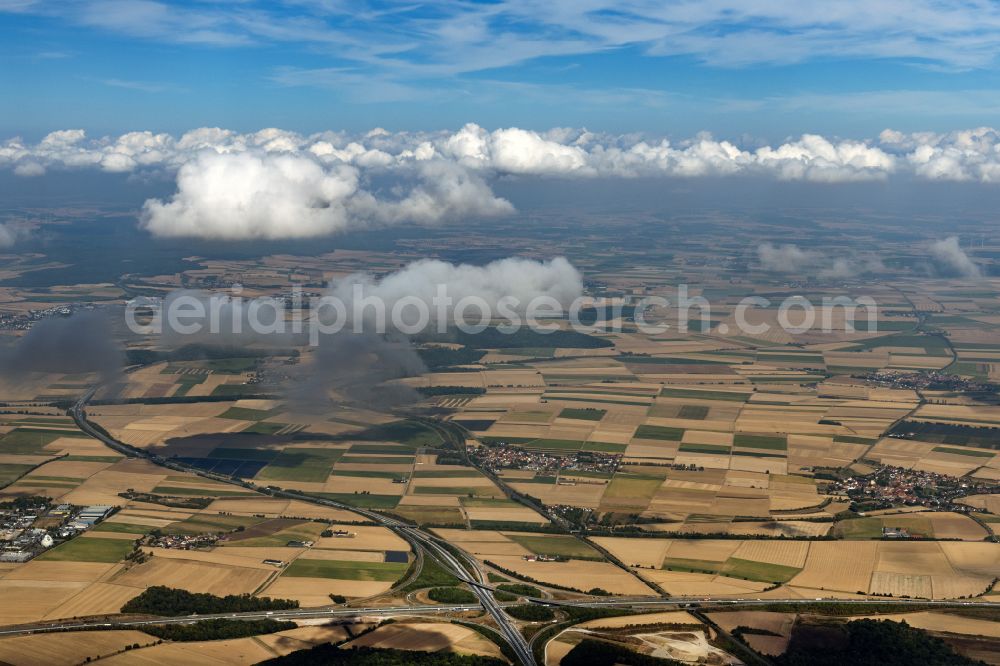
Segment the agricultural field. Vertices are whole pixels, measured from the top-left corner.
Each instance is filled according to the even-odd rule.
[[[768,585],[781,585],[781,594],[800,596],[830,592],[865,595],[902,596],[942,599],[983,595],[1000,572],[1000,561],[994,544],[980,542],[828,541],[674,539],[603,537],[594,539],[596,543],[630,566],[637,574],[676,595],[698,596],[712,594],[737,596],[745,593],[732,588],[760,591]]]
[[[65,409],[100,379],[97,375],[33,374],[18,382],[0,381],[0,501],[43,495],[56,504],[114,506],[106,520],[28,561],[0,566],[1,625],[111,614],[152,585],[218,595],[238,594],[296,600],[303,609],[346,603],[361,607],[428,603],[430,587],[458,585],[398,534],[349,509],[373,510],[423,529],[475,557],[491,582],[533,586],[541,597],[571,601],[594,595],[789,600],[825,598],[999,599],[991,582],[1000,575],[1000,501],[993,488],[1000,480],[1000,400],[968,383],[1000,380],[1000,313],[992,287],[908,275],[890,284],[864,285],[881,302],[878,318],[851,330],[841,312],[821,310],[835,325],[828,333],[736,335],[736,305],[745,294],[826,296],[832,288],[717,263],[718,249],[685,240],[650,264],[633,265],[581,234],[564,246],[583,273],[591,315],[622,306],[613,329],[574,333],[562,319],[553,335],[449,332],[443,340],[413,338],[418,369],[385,379],[362,401],[329,389],[330,404],[319,409],[290,390],[318,353],[311,348],[165,351],[131,343],[119,394],[99,391],[87,407],[87,418],[115,439],[170,465],[124,456],[78,430]],[[403,618],[359,636],[343,627],[308,627],[247,639],[157,645],[137,631],[52,636],[52,663],[78,663],[90,655],[111,663],[253,663],[321,642],[502,657],[496,645],[469,627],[425,618]],[[337,249],[318,257],[278,255],[255,259],[191,259],[183,272],[131,276],[93,291],[114,300],[130,289],[162,294],[185,285],[242,284],[251,295],[280,295],[295,285],[321,290],[330,280],[364,271],[393,272],[420,254],[408,249],[382,252]],[[546,664],[555,664],[585,638],[627,643],[645,654],[691,662],[736,663],[711,641],[712,631],[686,612],[670,612],[599,619],[564,629],[546,646]],[[683,280],[714,302],[706,327],[682,331],[671,312],[653,312],[669,329],[657,335],[639,332],[632,303],[642,294],[674,298]],[[723,628],[751,627],[745,643],[765,655],[782,654],[798,615],[743,610],[710,615]],[[929,611],[904,615],[917,627],[996,639],[986,620]],[[860,502],[846,489],[878,486],[870,479],[888,466],[921,476],[895,500]],[[0,306],[20,309],[67,291],[11,293],[0,284]],[[0,638],[0,661],[18,663],[39,641]],[[287,490],[337,502],[342,508],[288,499]],[[504,251],[536,252],[512,232]],[[759,322],[777,322],[777,309],[770,306],[750,315]],[[720,240],[722,248],[751,247],[736,236]],[[406,395],[401,405],[383,405],[381,396]],[[475,252],[494,250],[471,232]],[[441,256],[464,250],[443,243]]]
[[[194,475],[168,470],[145,461],[114,456],[77,458],[72,454],[50,459],[4,491],[7,497],[44,492],[57,501],[76,505],[105,504],[116,508],[115,513],[86,532],[48,550],[31,561],[0,571],[0,590],[11,602],[0,615],[5,623],[119,612],[122,605],[147,587],[159,585],[220,595],[261,593],[273,586],[286,597],[317,605],[330,604],[329,593],[366,597],[385,591],[407,570],[410,546],[383,527],[353,525],[360,518],[351,512],[285,499],[269,498]],[[139,541],[158,534],[184,536],[213,535],[215,547],[181,551]],[[341,530],[348,536],[328,538],[321,535],[328,530]],[[263,562],[272,558],[287,564],[282,570]]]

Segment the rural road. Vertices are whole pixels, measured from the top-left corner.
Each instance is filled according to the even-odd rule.
[[[37,624],[0,628],[0,636],[100,628],[115,629],[167,624],[186,624],[211,619],[257,620],[264,619],[286,620],[326,618],[348,618],[378,615],[388,616],[479,611],[482,607],[478,604],[445,605],[385,606],[380,607],[299,609],[196,615],[138,620],[115,620],[106,618],[68,622]],[[674,609],[696,606],[702,611],[734,605],[742,607],[765,606],[776,604],[804,605],[817,603],[815,599],[724,599],[710,600],[703,597],[696,598],[646,599],[617,599],[582,602],[539,600],[534,602],[546,605],[594,608],[619,608],[639,611],[655,609]],[[853,599],[824,599],[822,603],[831,605],[854,604],[881,606],[899,606],[902,611],[908,606],[954,608],[998,608],[1000,603],[992,602],[904,599],[857,600]],[[496,604],[501,608],[507,604]]]
[[[292,491],[268,491],[268,496],[281,496],[346,510],[359,514],[392,530],[415,546],[421,547],[461,580],[468,583],[484,608],[495,621],[523,666],[534,666],[535,662],[528,643],[494,597],[492,588],[485,585],[486,580],[477,560],[459,549],[454,547],[472,567],[479,580],[471,580],[465,567],[449,550],[440,545],[435,537],[419,529],[372,511]],[[82,395],[68,412],[80,429],[116,451],[130,457],[140,457],[171,469],[191,472],[216,481],[247,487],[242,483],[224,477],[220,477],[174,461],[169,461],[118,441],[97,429],[87,421],[84,409],[99,387],[95,386]],[[253,486],[253,490],[261,491]]]
[[[101,620],[0,629],[0,635],[23,634],[60,630],[131,627],[153,624],[188,623],[199,620],[217,618],[244,619],[281,619],[451,612],[485,609],[494,620],[523,666],[535,666],[535,661],[528,643],[496,599],[479,562],[471,555],[450,543],[447,549],[438,538],[422,530],[376,512],[289,490],[269,491],[263,494],[288,498],[351,511],[392,530],[417,548],[421,548],[458,578],[469,585],[479,600],[480,605],[406,606],[366,608],[302,609],[280,611],[227,614],[121,622]],[[846,599],[722,599],[701,596],[661,598],[623,598],[578,602],[530,599],[533,603],[594,608],[623,608],[639,610],[658,608],[681,608],[695,605],[701,609],[706,607],[745,606],[765,606],[777,603],[799,605],[814,604],[820,601],[825,604],[846,604],[913,606],[999,608],[1000,603],[992,602],[907,599],[878,599],[868,600]],[[69,413],[80,429],[116,451],[131,457],[140,457],[167,468],[189,472],[220,482],[247,487],[227,477],[220,477],[146,452],[121,443],[93,427],[86,419],[84,407],[97,391],[96,387],[87,392],[70,408]]]

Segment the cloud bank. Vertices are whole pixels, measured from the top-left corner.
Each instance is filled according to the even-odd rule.
[[[377,128],[363,135],[329,132],[307,135],[271,128],[247,135],[219,128],[199,128],[177,137],[145,131],[90,140],[82,130],[60,130],[32,145],[14,137],[0,145],[0,166],[26,178],[43,175],[50,170],[95,169],[113,173],[158,171],[176,174],[177,192],[168,200],[150,199],[144,206],[141,223],[154,235],[217,238],[298,238],[323,235],[355,227],[403,224],[430,224],[451,220],[512,214],[513,205],[493,193],[490,182],[501,177],[598,178],[754,177],[825,183],[877,181],[899,176],[931,180],[1000,182],[1000,132],[989,127],[944,134],[885,131],[875,140],[837,139],[808,134],[778,145],[749,148],[705,134],[676,142],[633,135],[610,135],[563,128],[540,132],[517,128],[489,130],[470,123],[456,132],[388,132]]]
[[[779,273],[793,273],[799,276],[812,276],[827,279],[845,279],[869,273],[875,273],[886,270],[884,264],[876,257],[863,257],[851,255],[838,257],[812,250],[805,250],[794,244],[784,244],[779,246],[766,242],[757,245],[757,254],[761,269],[765,271]]]
[[[17,239],[18,234],[11,228],[4,224],[0,224],[0,249],[8,248],[13,246]]]
[[[931,243],[928,248],[929,254],[939,272],[945,275],[969,278],[977,278],[983,276],[980,268],[959,245],[959,240],[957,236],[953,236]]]
[[[34,372],[74,374],[99,373],[103,381],[115,380],[123,365],[124,353],[115,341],[110,319],[106,313],[94,311],[77,313],[69,317],[50,317],[38,322],[11,347],[0,349],[0,375],[15,377]]]

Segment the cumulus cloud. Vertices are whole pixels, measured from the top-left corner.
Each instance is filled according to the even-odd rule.
[[[198,128],[176,138],[166,134],[133,132],[117,137],[87,138],[82,130],[65,130],[51,133],[34,146],[13,138],[0,146],[0,166],[21,167],[24,175],[48,168],[96,168],[112,172],[152,168],[176,170],[197,159],[202,153],[306,156],[326,166],[349,165],[367,174],[406,169],[428,162],[456,164],[484,177],[509,174],[572,177],[626,177],[643,176],[684,177],[753,174],[785,179],[830,182],[884,178],[895,171],[901,156],[885,150],[884,146],[899,146],[882,136],[882,146],[865,141],[832,139],[810,134],[775,146],[764,146],[751,151],[704,133],[687,140],[650,139],[634,135],[606,135],[559,127],[544,133],[518,128],[505,128],[489,131],[471,122],[455,132],[388,132],[381,129],[354,136],[337,132],[324,132],[307,136],[274,128],[243,134],[219,128]]]
[[[929,254],[938,270],[945,275],[969,278],[976,278],[981,277],[982,273],[979,267],[966,253],[960,246],[958,236],[953,236],[931,243],[928,247]]]
[[[917,176],[933,180],[966,181],[978,181],[986,183],[1000,183],[1000,132],[987,126],[973,129],[941,134],[929,132],[919,132],[907,134],[891,130],[885,130],[880,135],[880,141],[885,147],[904,152],[905,158]]]
[[[541,132],[518,128],[487,130],[471,123],[454,132],[390,132],[379,128],[360,135],[328,131],[307,136],[273,127],[246,134],[220,128],[198,128],[179,136],[138,130],[116,137],[89,138],[82,130],[59,130],[32,144],[15,137],[0,144],[0,166],[26,178],[61,169],[96,169],[114,174],[154,170],[177,174],[177,192],[171,199],[148,201],[141,221],[154,234],[228,238],[299,238],[331,233],[355,226],[410,223],[425,224],[458,218],[511,214],[513,206],[492,192],[491,181],[504,176],[572,178],[678,178],[755,176],[780,180],[828,183],[883,180],[898,174],[924,179],[1000,182],[1000,132],[989,127],[942,134],[884,130],[875,141],[839,139],[810,134],[775,145],[746,147],[705,134],[677,141],[632,135],[605,135],[567,127]]]
[[[477,299],[498,317],[502,299],[512,312],[523,313],[530,303],[542,297],[552,299],[565,309],[584,292],[581,273],[564,257],[556,257],[546,262],[517,258],[502,259],[482,266],[450,263],[438,260],[423,260],[412,263],[403,269],[380,278],[364,273],[355,274],[334,282],[330,289],[330,295],[345,303],[348,316],[356,309],[356,303],[373,302],[384,304],[384,310],[389,316],[397,306],[401,316],[409,320],[416,312],[415,307],[406,303],[421,303],[428,311],[431,325],[454,322],[461,313],[456,313],[467,299]],[[479,310],[470,306],[466,317],[478,322]],[[440,293],[447,297],[447,302],[435,299]],[[364,309],[364,317],[375,310]]]
[[[144,204],[141,225],[157,236],[188,236],[231,239],[240,238],[298,238],[331,233],[347,226],[346,200],[357,191],[357,172],[346,166],[330,170],[307,158],[285,154],[261,156],[246,153],[230,154],[203,153],[180,168],[177,177],[177,192],[169,202],[153,199]]]
[[[514,206],[505,199],[496,197],[486,182],[480,177],[453,163],[435,161],[418,166],[416,172],[419,181],[406,195],[397,200],[387,200],[362,192],[350,202],[350,211],[355,217],[388,224],[412,222],[425,224],[468,216],[477,217],[490,217],[514,213]]]
[[[766,271],[780,273],[794,273],[801,276],[813,276],[825,279],[845,279],[869,273],[877,273],[885,270],[885,266],[878,257],[846,256],[833,257],[821,252],[810,250],[805,250],[794,244],[784,244],[779,246],[766,242],[757,246],[757,253],[761,268]]]
[[[262,238],[266,239],[311,237],[329,234],[362,223],[395,224],[406,222],[429,223],[466,216],[484,217],[509,213],[514,210],[509,202],[495,196],[483,180],[454,164],[436,162],[422,165],[416,170],[417,184],[400,199],[383,199],[360,188],[358,168],[345,164],[326,166],[307,156],[287,153],[219,153],[203,152],[180,168],[177,177],[177,193],[167,202],[153,198],[144,204],[141,225],[155,235],[232,239]]]

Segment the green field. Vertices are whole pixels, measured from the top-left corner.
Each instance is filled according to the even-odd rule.
[[[671,441],[681,441],[685,431],[683,428],[648,425],[642,425],[637,428],[634,437],[638,438]]]
[[[42,448],[60,437],[88,437],[79,430],[64,430],[16,428],[0,438],[0,453],[5,454],[34,455],[44,455],[49,453]]]
[[[879,440],[876,439],[853,436],[838,435],[834,437],[834,442],[839,443],[848,443],[873,444]]]
[[[571,419],[593,421],[600,421],[606,413],[606,410],[594,408],[565,408],[560,412],[559,417]]]
[[[600,442],[591,442],[589,441],[584,443],[581,450],[584,451],[593,451],[607,453],[624,453],[627,448],[627,445],[614,443]]]
[[[443,443],[441,438],[437,432],[417,421],[409,420],[403,420],[371,426],[360,432],[350,433],[344,436],[352,440],[387,441],[405,445],[413,449],[421,447],[436,447]]]
[[[882,538],[882,527],[903,528],[908,530],[912,536],[918,536],[932,539],[934,535],[932,524],[928,518],[917,515],[889,515],[885,516],[858,518],[838,521],[832,531],[832,535],[840,538],[857,540]]]
[[[681,452],[728,455],[730,452],[730,447],[724,445],[694,444],[685,443],[680,445],[679,450]]]
[[[621,473],[616,473],[608,485],[602,499],[641,498],[648,501],[663,484],[664,479],[658,476],[636,475]]]
[[[161,530],[165,533],[172,534],[197,534],[206,533],[229,532],[240,527],[249,527],[263,521],[265,519],[243,516],[229,516],[198,513],[188,518],[168,525]],[[147,527],[145,531],[152,529]]]
[[[247,433],[269,435],[273,435],[289,427],[289,424],[276,422],[257,422],[240,432]]]
[[[992,452],[981,451],[966,449],[961,449],[945,447],[936,447],[932,450],[935,452],[986,458],[991,458],[996,454]]]
[[[273,534],[229,541],[223,545],[243,547],[264,547],[268,548],[283,547],[290,541],[315,541],[319,539],[322,532],[326,527],[323,523],[308,522],[294,525]],[[264,521],[257,518],[258,523]]]
[[[39,555],[36,559],[46,561],[102,562],[111,563],[118,562],[133,550],[133,541],[126,539],[110,539],[94,537],[82,536],[73,539]]]
[[[74,455],[70,455],[59,459],[66,462],[99,462],[116,463],[124,458],[121,456],[106,456]]]
[[[0,486],[5,486],[11,483],[34,468],[34,465],[28,464],[0,464]]]
[[[682,558],[669,558],[668,556],[660,567],[667,570],[706,573],[716,573],[720,570],[724,563],[723,562]]]
[[[236,420],[259,421],[274,415],[280,411],[280,409],[262,410],[238,407],[231,407],[223,413],[217,418],[223,418]]]
[[[787,435],[757,435],[738,433],[734,435],[734,445],[738,447],[778,450],[787,450]]]
[[[465,527],[465,515],[456,507],[412,506],[396,506],[392,511],[393,515],[397,515],[412,521],[420,525],[441,525]]]
[[[740,559],[731,557],[724,565],[721,572],[729,576],[764,582],[777,583],[787,582],[797,575],[801,570],[800,568]]]
[[[118,533],[141,534],[147,534],[155,528],[150,526],[126,523],[110,522],[103,522],[92,528],[91,532],[107,532]]]
[[[733,577],[772,583],[786,582],[799,573],[800,568],[734,558],[730,558],[724,562],[703,560],[676,558],[666,558],[661,568],[677,571],[685,571],[703,573],[717,573]]]
[[[285,570],[282,575],[297,577],[304,577],[367,581],[394,582],[404,575],[409,565],[405,563],[383,563],[328,560],[305,560],[300,558],[292,562]]]
[[[413,478],[477,478],[481,476],[481,473],[475,469],[469,468],[470,469],[450,470],[418,470],[413,473]]]
[[[708,416],[709,410],[709,406],[695,405],[685,405],[680,408],[677,418],[695,420],[703,420]]]
[[[599,560],[603,558],[600,553],[582,541],[574,537],[566,535],[544,534],[517,534],[505,533],[507,537],[537,555],[558,556],[576,559]]]
[[[293,448],[286,448],[255,476],[256,480],[289,481],[318,482],[325,482],[335,462],[343,455],[344,451],[339,449]]]

